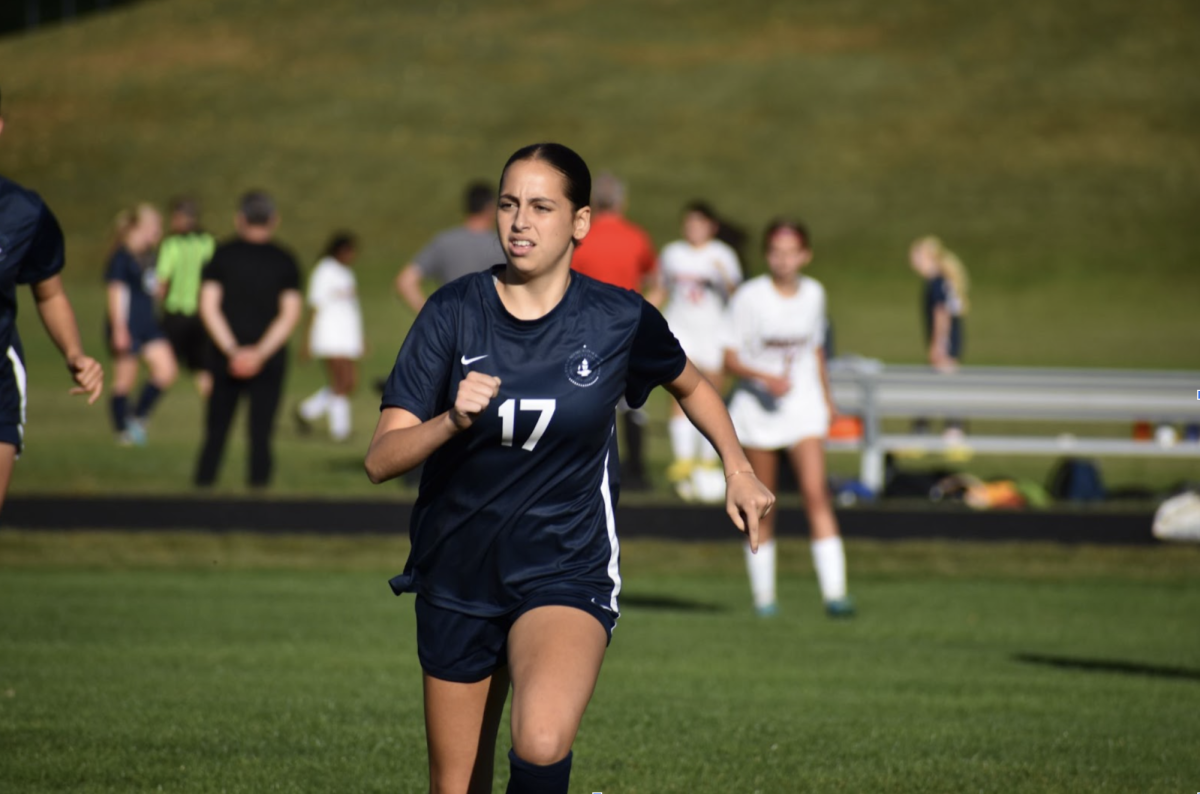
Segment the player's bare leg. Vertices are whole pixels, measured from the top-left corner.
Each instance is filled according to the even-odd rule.
[[[809,522],[813,559],[822,596],[828,614],[832,617],[851,617],[854,613],[854,607],[847,594],[845,553],[829,495],[826,477],[824,442],[819,438],[806,438],[788,451],[799,478]]]
[[[15,463],[17,451],[15,447],[7,443],[0,443],[0,509],[2,509]]]
[[[509,688],[508,671],[502,668],[485,680],[468,684],[445,681],[424,675],[424,697],[431,794],[490,794],[492,788],[496,736]]]
[[[582,610],[564,606],[545,606],[530,610],[518,619],[509,632],[509,665],[513,687],[511,722],[514,753],[523,764],[547,767],[566,762],[586,707],[594,691],[607,645],[607,631],[595,617]]]

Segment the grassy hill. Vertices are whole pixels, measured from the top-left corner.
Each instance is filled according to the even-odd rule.
[[[630,182],[633,215],[663,245],[676,235],[679,208],[702,196],[754,235],[775,213],[801,214],[814,230],[817,258],[809,272],[826,284],[841,350],[898,362],[919,360],[918,283],[905,264],[909,241],[936,232],[961,254],[975,282],[967,355],[976,364],[1200,368],[1200,224],[1200,58],[1194,46],[1200,11],[1188,1],[1037,3],[913,2],[885,8],[865,2],[556,2],[517,7],[474,2],[402,4],[375,0],[150,1],[31,35],[0,39],[6,133],[0,145],[0,171],[41,191],[57,211],[69,236],[69,284],[94,350],[100,350],[101,274],[112,217],[122,205],[188,190],[205,200],[209,227],[228,234],[235,196],[252,185],[275,191],[286,217],[281,235],[309,263],[331,230],[350,226],[365,241],[360,276],[372,349],[366,373],[385,372],[411,319],[390,292],[389,280],[433,232],[456,221],[462,184],[474,177],[494,178],[510,151],[536,139],[559,139],[578,149],[595,169],[612,169]],[[167,399],[157,430],[161,450],[96,475],[85,447],[108,459],[111,443],[100,411],[68,407],[58,393],[65,384],[25,300],[23,323],[32,358],[31,449],[20,475],[28,486],[101,487],[120,471],[126,480],[185,475],[194,452],[197,402],[181,387]],[[355,405],[359,424],[371,423],[374,397],[363,393]],[[291,380],[293,397],[317,384],[311,367]],[[61,440],[76,443],[78,455],[45,447]]]

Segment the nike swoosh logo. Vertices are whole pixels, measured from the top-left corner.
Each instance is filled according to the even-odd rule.
[[[488,357],[488,354],[483,355],[471,358],[467,358],[464,354],[461,358],[460,361],[463,366],[468,366],[473,363]]]

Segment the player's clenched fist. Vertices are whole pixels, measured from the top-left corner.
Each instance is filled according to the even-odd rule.
[[[450,418],[459,430],[464,430],[471,426],[494,398],[498,396],[501,382],[499,378],[472,370],[459,384],[458,391],[454,406],[450,412]]]

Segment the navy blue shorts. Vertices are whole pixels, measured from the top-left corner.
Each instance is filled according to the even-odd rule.
[[[23,446],[23,436],[21,426],[15,423],[8,423],[6,424],[0,424],[0,443],[8,444],[16,448],[18,455],[21,453]]]
[[[616,614],[599,606],[585,596],[562,593],[548,593],[532,597],[511,613],[493,617],[481,617],[439,607],[418,596],[416,603],[418,657],[423,670],[433,678],[460,683],[473,683],[486,679],[497,670],[507,666],[507,648],[509,632],[518,618],[534,608],[552,605],[574,607],[594,616],[603,626],[610,642],[617,618]]]

